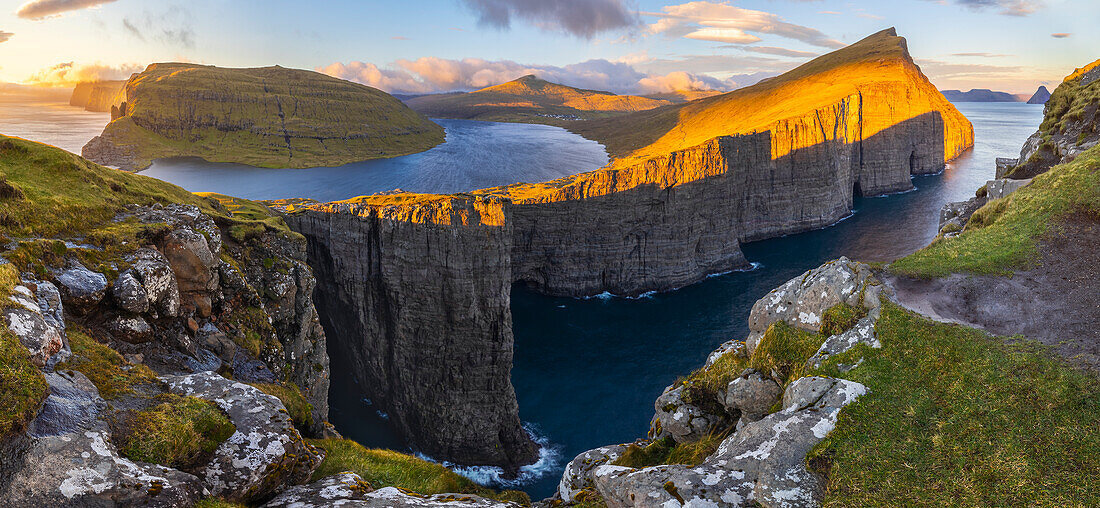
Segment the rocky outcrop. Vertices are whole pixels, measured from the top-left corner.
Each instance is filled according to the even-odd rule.
[[[363,160],[397,156],[423,151],[443,142],[443,129],[383,91],[309,71],[273,67],[253,69],[230,69],[182,63],[158,63],[133,76],[120,92],[116,107],[111,107],[112,119],[103,132],[84,147],[83,155],[93,161],[130,170],[145,169],[155,158],[193,156],[219,162],[235,162],[266,167],[293,168],[340,165]]]
[[[283,203],[289,225],[309,238],[310,259],[321,281],[318,297],[328,335],[342,338],[339,347],[352,359],[361,383],[411,440],[433,456],[463,463],[491,459],[488,463],[512,466],[534,458],[514,414],[514,398],[508,377],[512,343],[509,287],[520,282],[550,295],[585,296],[605,292],[632,295],[687,286],[710,275],[749,267],[738,243],[825,227],[850,214],[854,196],[911,190],[911,175],[935,173],[973,142],[971,124],[935,90],[912,61],[901,38],[886,30],[827,58],[760,85],[685,106],[682,124],[645,147],[603,169],[541,184],[521,184],[452,196],[397,194],[369,196],[332,204]],[[761,109],[779,87],[794,86],[811,74],[835,85],[794,105],[782,99]],[[754,121],[730,124],[750,105]],[[506,402],[487,410],[487,394]]]
[[[519,506],[512,503],[501,502],[466,494],[441,494],[426,496],[410,493],[394,487],[387,487],[375,490],[355,473],[346,472],[306,485],[292,488],[265,504],[263,508],[321,508],[335,506],[354,508],[402,508],[406,507],[443,508],[451,507],[458,508],[507,508]]]
[[[1045,86],[1040,86],[1034,94],[1027,100],[1027,104],[1038,105],[1045,104],[1050,100],[1051,94]]]
[[[90,112],[109,112],[114,105],[120,100],[119,96],[125,85],[126,80],[110,80],[108,81],[82,82],[75,85],[70,101],[70,106],[81,107]]]

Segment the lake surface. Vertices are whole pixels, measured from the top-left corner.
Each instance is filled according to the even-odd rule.
[[[173,183],[193,192],[219,192],[249,199],[310,198],[322,201],[332,201],[397,189],[420,193],[456,193],[523,182],[537,183],[596,169],[607,164],[609,157],[601,145],[557,127],[529,124],[516,124],[459,120],[432,119],[445,128],[447,141],[427,151],[402,157],[357,162],[341,166],[300,169],[267,169],[238,164],[208,162],[195,158],[175,158],[158,160],[141,174]]]
[[[55,146],[79,155],[83,145],[101,132],[110,119],[109,113],[95,113],[85,111],[81,108],[68,106],[68,92],[47,94],[0,90],[0,134],[18,137]]]
[[[941,175],[914,177],[915,191],[886,197],[856,198],[854,214],[831,228],[746,244],[742,248],[749,261],[760,264],[757,270],[717,276],[681,290],[634,299],[612,297],[583,299],[545,297],[517,285],[511,294],[516,349],[512,375],[522,419],[546,444],[548,453],[540,467],[528,469],[519,482],[497,483],[528,491],[535,500],[553,495],[565,463],[581,452],[603,445],[632,441],[646,435],[656,397],[675,379],[701,366],[709,353],[725,340],[747,336],[747,319],[753,303],[774,288],[809,269],[840,256],[866,261],[889,261],[925,246],[937,233],[939,210],[945,203],[967,199],[995,173],[995,157],[1016,157],[1025,139],[1036,130],[1042,118],[1042,106],[1021,104],[961,103],[956,106],[975,124],[975,148],[951,163]],[[333,357],[332,421],[343,433],[370,446],[404,449],[375,409],[365,403],[347,373]],[[499,473],[490,468],[473,468],[460,471],[480,481],[499,480]]]

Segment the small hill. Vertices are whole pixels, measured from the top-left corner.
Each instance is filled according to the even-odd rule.
[[[467,93],[426,95],[408,99],[407,104],[415,110],[431,117],[520,122],[555,123],[612,116],[670,105],[672,101],[636,96],[617,95],[610,92],[581,89],[549,82],[528,74],[515,80]]]
[[[649,94],[643,97],[659,100],[664,100],[675,104],[679,104],[699,99],[710,97],[724,93],[723,91],[715,90],[676,90],[678,91]]]
[[[1045,104],[1050,100],[1051,94],[1045,86],[1040,86],[1036,92],[1027,101],[1028,104]]]
[[[83,108],[88,111],[97,112],[109,112],[111,107],[121,101],[121,93],[126,83],[124,80],[112,80],[110,81],[82,82],[76,85],[70,99],[70,105]]]
[[[878,110],[863,120],[862,130],[865,138],[892,126],[900,117],[913,118],[923,114],[936,112],[942,115],[945,126],[944,132],[945,160],[951,160],[972,144],[973,130],[969,122],[926,78],[910,56],[904,38],[898,36],[893,28],[870,36],[854,44],[817,58],[783,74],[731,92],[682,104],[635,113],[619,118],[578,123],[568,127],[574,132],[605,145],[609,153],[625,164],[695,146],[717,137],[766,131],[783,121],[800,117],[873,92],[886,104],[893,104],[891,111]],[[878,108],[879,102],[866,104]]]
[[[443,129],[380,90],[310,71],[274,67],[237,69],[179,63],[153,64],[127,82],[112,113],[112,122],[83,149],[83,155],[93,161],[132,170],[142,170],[158,157],[193,156],[216,162],[233,162],[273,168],[297,168],[340,165],[363,160],[418,153],[444,141]]]
[[[970,91],[964,92],[957,90],[942,90],[941,92],[950,102],[1020,102],[1019,98],[1015,95],[1004,92],[993,91],[988,89],[971,89]]]

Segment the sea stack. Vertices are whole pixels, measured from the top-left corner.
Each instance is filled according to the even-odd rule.
[[[1045,86],[1040,86],[1038,89],[1027,102],[1029,104],[1045,104],[1051,98],[1051,94]]]

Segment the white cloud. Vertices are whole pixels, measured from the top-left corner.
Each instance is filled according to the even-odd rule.
[[[126,64],[115,66],[99,64],[76,64],[72,62],[65,62],[38,71],[26,79],[25,83],[32,84],[59,86],[70,86],[83,81],[117,80],[129,78],[131,74],[142,71],[145,67],[137,64]]]
[[[93,7],[107,3],[113,2],[116,0],[31,0],[22,5],[16,12],[17,17],[28,19],[42,19],[47,17],[59,15],[66,12]]]
[[[642,15],[659,18],[647,26],[647,31],[652,34],[662,34],[672,37],[687,37],[693,39],[742,44],[748,44],[761,40],[757,34],[769,34],[796,40],[819,47],[836,48],[844,46],[842,42],[830,38],[823,33],[813,28],[786,22],[776,14],[738,7],[730,4],[708,1],[695,1],[687,3],[662,7],[662,12],[643,12]]]
[[[2,43],[8,41],[14,34],[10,32],[7,32],[0,30],[0,43]]]

